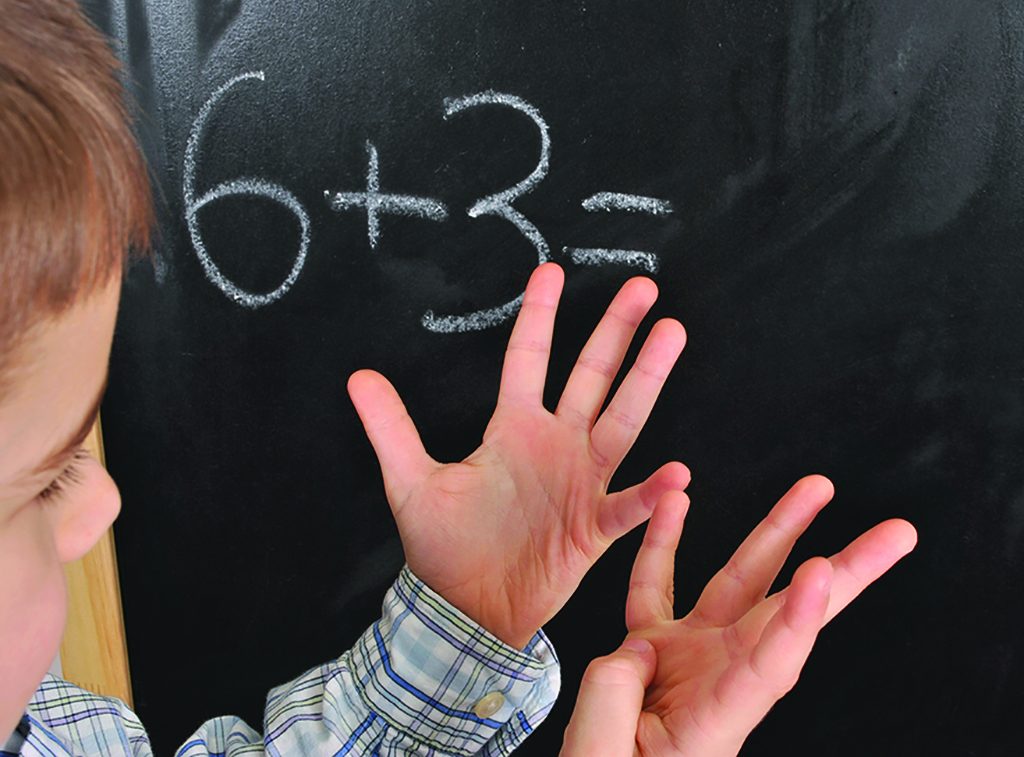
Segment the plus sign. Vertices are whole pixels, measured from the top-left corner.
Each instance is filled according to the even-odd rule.
[[[370,248],[375,249],[380,238],[379,216],[383,213],[428,219],[434,221],[444,221],[448,214],[446,206],[439,201],[430,198],[396,194],[382,194],[380,190],[379,159],[377,150],[373,144],[367,141],[368,164],[366,192],[340,192],[333,194],[325,190],[325,197],[333,210],[341,212],[347,210],[365,208],[367,215]]]

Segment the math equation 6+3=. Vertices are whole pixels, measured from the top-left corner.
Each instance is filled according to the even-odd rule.
[[[192,244],[207,278],[231,300],[247,308],[259,308],[275,302],[288,292],[302,271],[310,244],[311,224],[307,211],[295,195],[276,183],[250,177],[224,181],[197,197],[194,185],[204,127],[215,106],[233,87],[247,80],[265,80],[262,70],[237,75],[218,87],[204,103],[192,125],[185,151],[183,174],[184,213]],[[198,219],[199,210],[221,198],[243,195],[261,197],[276,202],[294,214],[301,228],[298,250],[289,273],[277,288],[267,293],[247,292],[228,279],[213,260],[203,240]],[[551,150],[549,127],[536,107],[515,95],[489,91],[444,100],[444,119],[450,119],[471,108],[494,106],[512,109],[529,117],[540,133],[540,156],[532,173],[515,185],[477,200],[466,211],[471,218],[494,216],[511,223],[534,249],[540,265],[551,258],[549,246],[540,230],[513,203],[536,188],[548,174]],[[379,154],[371,142],[366,145],[368,164],[365,189],[358,191],[324,191],[325,200],[336,212],[357,211],[366,215],[369,246],[375,249],[380,239],[380,216],[392,214],[443,223],[450,215],[444,202],[428,197],[384,192],[380,185]],[[435,333],[455,333],[491,328],[513,317],[522,303],[522,292],[516,298],[498,306],[460,314],[440,315],[428,310],[421,318],[422,327]],[[639,195],[602,191],[585,198],[581,204],[586,212],[627,212],[658,216],[671,215],[674,207],[666,200]],[[657,255],[648,251],[589,247],[563,247],[563,254],[580,265],[629,265],[655,273],[660,265]]]

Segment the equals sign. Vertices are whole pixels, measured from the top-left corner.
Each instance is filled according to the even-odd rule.
[[[661,199],[639,195],[607,192],[599,192],[582,201],[582,207],[589,212],[624,212],[639,213],[656,216],[668,216],[674,211],[670,202]],[[645,269],[652,274],[656,273],[660,265],[658,256],[650,252],[637,250],[598,248],[566,247],[562,249],[576,264],[585,265],[622,264]]]

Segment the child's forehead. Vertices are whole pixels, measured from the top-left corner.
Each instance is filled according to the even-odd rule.
[[[86,300],[76,304],[60,315],[38,324],[21,340],[16,351],[8,358],[13,361],[0,402],[0,500],[20,494],[23,487],[38,486],[37,478],[55,464],[67,445],[79,442],[93,421],[105,382],[119,286],[114,284]]]

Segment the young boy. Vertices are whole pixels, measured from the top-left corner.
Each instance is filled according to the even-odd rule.
[[[263,737],[235,718],[209,721],[187,741],[182,755],[264,750],[274,753],[508,753],[547,715],[558,690],[557,660],[540,627],[563,605],[592,563],[613,540],[647,518],[660,493],[685,486],[689,474],[680,463],[669,464],[635,488],[609,496],[606,485],[637,434],[683,344],[683,329],[673,320],[656,325],[627,382],[597,425],[592,424],[635,329],[655,298],[654,284],[640,279],[625,286],[600,330],[591,356],[567,391],[561,415],[545,412],[541,399],[555,306],[563,283],[560,269],[548,265],[534,274],[509,349],[498,405],[481,448],[462,464],[440,465],[427,456],[395,392],[380,375],[362,371],[350,379],[350,392],[380,458],[387,489],[409,563],[384,600],[384,616],[343,656],[270,693]],[[147,179],[121,107],[115,62],[101,37],[83,21],[72,2],[3,0],[0,36],[0,195],[3,275],[0,422],[0,729],[9,751],[28,753],[145,754],[148,750],[144,729],[122,703],[90,696],[45,674],[57,651],[66,611],[61,563],[81,557],[108,527],[120,507],[116,488],[100,465],[77,450],[102,395],[126,249],[144,244],[150,221]]]
[[[591,667],[566,748],[580,754],[632,754],[634,742],[653,753],[738,747],[758,710],[749,706],[781,695],[772,676],[753,678],[730,665],[747,657],[755,675],[763,644],[797,670],[819,626],[909,548],[912,529],[900,522],[882,523],[829,562],[819,559],[802,568],[787,591],[762,599],[796,537],[831,495],[823,478],[799,484],[708,588],[690,619],[672,623],[667,566],[681,527],[688,470],[670,462],[638,486],[609,495],[607,483],[636,438],[685,342],[682,327],[672,319],[658,322],[605,412],[600,411],[632,337],[657,295],[652,281],[638,278],[624,284],[584,349],[554,414],[540,404],[562,271],[548,264],[534,271],[509,343],[496,410],[479,449],[461,464],[439,464],[426,454],[394,388],[377,373],[361,371],[349,380],[350,393],[377,454],[409,564],[384,599],[383,616],[344,655],[269,693],[263,737],[235,717],[210,720],[188,739],[178,754],[508,754],[545,718],[558,691],[558,661],[540,627],[558,611],[608,544],[658,511],[634,571],[629,628],[641,640]],[[144,729],[122,702],[89,694],[45,673],[57,651],[66,609],[61,563],[80,558],[108,527],[120,508],[116,487],[101,466],[79,450],[102,395],[126,249],[144,246],[151,219],[146,176],[121,106],[115,63],[100,36],[82,19],[72,1],[0,0],[0,278],[0,746],[0,754],[151,754]],[[608,687],[609,673],[627,673],[622,686]],[[695,657],[697,638],[711,653]],[[647,711],[639,711],[647,687]]]

